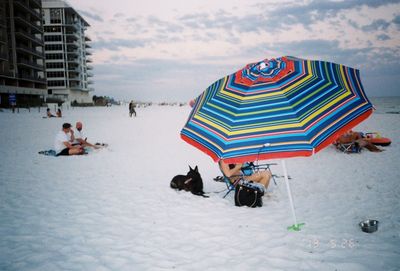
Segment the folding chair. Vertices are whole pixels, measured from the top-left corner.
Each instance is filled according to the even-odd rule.
[[[335,142],[334,144],[337,149],[342,152],[347,153],[359,153],[361,152],[361,148],[359,144],[356,142],[347,143],[343,143]]]
[[[275,163],[267,164],[259,164],[255,165],[253,164],[255,163],[251,162],[249,163],[245,163],[242,167],[241,171],[242,170],[243,174],[239,175],[231,176],[231,178],[234,177],[239,177],[236,181],[232,183],[229,177],[225,176],[225,175],[221,169],[220,170],[222,174],[222,179],[226,185],[227,187],[227,191],[223,197],[224,198],[232,191],[235,189],[236,185],[243,181],[243,177],[251,175],[255,172],[261,170],[268,170],[270,173],[273,180],[276,186],[276,182],[275,177],[279,177],[277,176],[272,174],[272,172],[270,168],[271,165],[276,165]],[[218,177],[214,179],[215,180],[219,179],[218,178]]]

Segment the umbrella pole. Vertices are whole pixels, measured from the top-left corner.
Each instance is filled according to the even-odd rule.
[[[293,218],[294,219],[294,223],[293,225],[288,227],[287,229],[290,231],[300,231],[301,227],[302,225],[303,227],[304,223],[297,223],[297,219],[296,217],[294,205],[292,196],[291,189],[289,183],[287,171],[286,167],[285,160],[281,160],[284,176],[285,181],[289,199],[291,209]]]

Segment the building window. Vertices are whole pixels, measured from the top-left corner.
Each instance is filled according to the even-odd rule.
[[[45,58],[49,60],[52,59],[63,59],[63,54],[59,53],[61,54],[48,54],[44,55],[47,57]]]
[[[44,26],[44,30],[46,33],[55,32],[61,32],[61,27],[59,26]]]
[[[45,46],[45,50],[48,51],[60,51],[60,50],[62,51],[63,50],[62,45],[63,44],[46,44]]]
[[[62,39],[61,35],[45,35],[44,38],[45,41],[47,42],[62,41]]]
[[[64,67],[64,63],[54,62],[49,62],[51,63],[46,63],[46,68],[49,69],[63,69]]]
[[[48,86],[65,86],[64,80],[56,80],[52,81],[48,80]]]
[[[60,24],[61,22],[61,10],[59,9],[50,9],[50,23],[53,24]]]
[[[47,72],[47,78],[63,77],[64,77],[64,72],[62,71],[58,71],[56,72]]]

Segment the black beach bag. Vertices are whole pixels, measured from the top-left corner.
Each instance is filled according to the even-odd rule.
[[[241,206],[246,206],[254,208],[257,207],[261,207],[263,204],[262,197],[264,194],[264,189],[261,188],[259,184],[255,184],[252,182],[242,182],[238,184],[237,184],[235,188],[235,205],[240,207]]]

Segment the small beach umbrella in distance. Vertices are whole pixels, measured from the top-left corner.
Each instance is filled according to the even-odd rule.
[[[294,222],[292,229],[299,230],[299,225],[296,219],[284,158],[303,156],[311,156],[330,144],[339,136],[365,119],[372,113],[372,106],[364,92],[358,70],[342,65],[324,61],[308,60],[286,56],[249,64],[236,72],[220,79],[211,85],[197,98],[187,121],[181,132],[181,138],[207,154],[215,161],[223,160],[228,163],[273,159],[281,159],[289,196]]]

